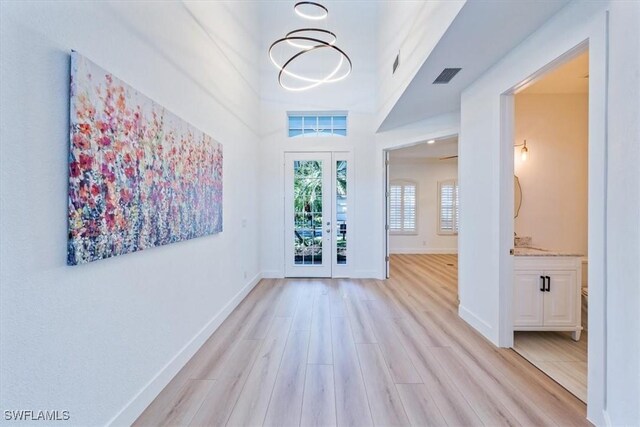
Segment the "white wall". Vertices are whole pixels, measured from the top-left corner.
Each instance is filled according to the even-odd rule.
[[[521,161],[520,146],[514,150],[514,172],[519,178],[523,196],[521,209],[515,221],[515,231],[518,236],[531,236],[533,247],[559,250],[588,255],[587,227],[588,221],[588,170],[588,94],[517,94],[515,98],[515,142],[521,145],[526,138],[529,151],[528,161]]]
[[[457,161],[453,160],[443,161],[431,159],[393,159],[390,163],[390,180],[408,180],[416,182],[418,191],[417,206],[417,235],[390,235],[389,244],[391,253],[457,253],[457,235],[438,235],[438,181],[457,179]]]
[[[607,356],[606,379],[607,403],[607,421],[613,426],[640,425],[640,167],[640,73],[640,2],[614,2],[610,4],[608,122],[607,232],[606,342]]]
[[[378,30],[376,36],[378,40],[377,60],[378,92],[377,112],[375,126],[377,130],[393,107],[451,24],[466,2],[466,0],[448,0],[446,1],[388,1],[380,2]],[[400,64],[395,73],[392,73],[392,67],[395,57],[400,52]]]
[[[453,112],[431,117],[421,121],[382,132],[376,133],[376,142],[378,146],[379,155],[384,150],[391,150],[410,146],[433,139],[445,138],[458,135],[460,128],[460,112]]]
[[[501,182],[513,182],[513,140],[507,141],[501,147],[501,95],[585,40],[590,39],[590,73],[590,113],[601,120],[590,124],[589,135],[602,149],[604,133],[603,120],[603,90],[605,58],[603,47],[605,32],[605,2],[574,2],[565,8],[462,93],[461,124],[459,147],[460,224],[459,242],[461,314],[497,344],[500,334],[499,308],[501,300],[510,301],[509,296],[500,294],[499,281],[512,279],[512,269],[501,269],[509,260],[509,249],[513,244],[513,218],[502,218],[501,194],[513,210],[512,185],[507,193]],[[597,242],[597,236],[590,235],[590,241]],[[589,154],[590,160],[603,158]],[[504,166],[511,166],[511,170],[506,170]],[[592,280],[598,275],[590,274]]]
[[[461,208],[459,247],[459,287],[461,316],[495,343],[505,343],[510,332],[508,310],[503,310],[511,301],[512,262],[508,254],[514,230],[508,218],[510,199],[512,141],[500,138],[507,131],[500,124],[501,108],[506,101],[501,95],[584,41],[588,41],[590,61],[589,106],[589,289],[589,359],[588,418],[596,424],[633,425],[638,424],[638,282],[638,68],[629,64],[638,64],[638,4],[634,2],[586,2],[574,1],[463,92],[459,149]],[[612,10],[609,46],[610,63],[607,63],[607,8]],[[609,73],[609,100],[607,104],[607,73]]]
[[[1,203],[0,227],[1,335],[0,409],[69,410],[71,426],[104,425],[114,418],[118,425],[129,425],[222,320],[234,298],[259,274],[258,257],[258,74],[252,64],[257,52],[258,15],[255,6],[241,2],[180,3],[88,2],[4,2],[0,3],[1,75],[0,127]],[[73,267],[66,266],[68,117],[69,105],[69,52],[73,48],[224,144],[224,229],[223,233]]]

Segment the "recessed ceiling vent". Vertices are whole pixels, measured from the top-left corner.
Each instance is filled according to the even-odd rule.
[[[440,74],[434,81],[433,84],[448,84],[456,75],[460,70],[461,72],[461,68],[445,68]]]

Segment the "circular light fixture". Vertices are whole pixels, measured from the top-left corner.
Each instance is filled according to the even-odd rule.
[[[313,88],[325,83],[337,82],[347,77],[352,71],[352,62],[348,55],[335,45],[337,38],[336,34],[328,30],[317,28],[304,28],[291,31],[281,38],[272,43],[268,50],[269,58],[279,71],[278,80],[281,87],[293,91],[301,91]],[[305,19],[318,20],[325,19],[328,15],[328,9],[319,3],[308,1],[301,1],[294,5],[294,12]],[[319,77],[317,75],[311,76],[306,75],[308,70],[315,68],[319,63],[321,67],[327,62],[327,58],[323,58],[323,51],[340,54],[336,67],[331,69]],[[315,62],[305,62],[294,64],[302,57],[316,51],[315,56],[320,55]],[[277,55],[273,54],[276,47],[281,53],[284,45],[289,45],[297,50],[289,50],[287,54]],[[292,79],[302,83],[304,85],[295,87],[288,83]],[[279,62],[275,58],[289,57],[287,61]],[[328,60],[330,64],[332,60],[329,56]],[[305,70],[303,73],[297,70]]]
[[[328,15],[328,9],[324,6],[318,3],[314,2],[306,1],[295,3],[294,7],[294,11],[300,16],[306,19],[315,20],[320,20],[325,19]]]
[[[304,28],[291,31],[284,36],[290,40],[287,40],[288,44],[294,47],[307,50],[313,48],[316,44],[313,42],[306,42],[294,41],[289,38],[291,37],[310,37],[316,39],[321,39],[321,37],[325,37],[329,40],[322,40],[331,45],[335,44],[337,40],[337,36],[333,32],[326,30],[318,28]],[[314,33],[320,36],[310,35],[306,33]]]
[[[289,36],[277,40],[273,42],[269,49],[269,55],[272,62],[280,71],[278,79],[282,86],[282,75],[283,73],[291,77],[305,82],[316,83],[316,85],[307,87],[307,89],[318,85],[324,83],[336,82],[345,78],[352,72],[352,64],[351,60],[345,52],[336,46],[322,40],[310,37],[294,36]],[[330,49],[335,52],[339,53],[341,57],[336,68],[323,78],[314,78],[306,77],[292,72],[286,69],[293,61],[305,54],[318,50],[319,49]],[[276,46],[282,43],[291,41],[308,44],[310,42],[316,44],[310,48],[300,51],[287,60],[284,64],[280,64],[274,59],[273,51]],[[336,77],[335,76],[343,66],[345,59],[348,65],[345,71]]]
[[[436,141],[433,139],[429,140],[428,139],[427,144],[434,144]]]
[[[351,61],[346,55],[337,48],[335,49],[341,52],[341,56],[338,64],[334,70],[323,79],[312,79],[299,76],[296,75],[287,71],[286,67],[298,58],[306,53],[310,52],[310,50],[305,50],[298,53],[289,59],[283,66],[278,75],[278,82],[285,89],[293,91],[301,91],[313,88],[327,82],[335,82],[346,78],[351,71]],[[312,84],[301,87],[293,87],[288,85],[283,82],[283,74],[293,76],[297,79],[303,81],[312,82]],[[334,77],[342,67],[345,57],[348,59],[349,66],[345,73],[337,77]],[[325,46],[321,45],[319,46],[315,46],[312,50],[325,48]]]

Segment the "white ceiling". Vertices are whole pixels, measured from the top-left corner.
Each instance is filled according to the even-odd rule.
[[[513,0],[509,1],[487,0],[468,0],[447,31],[423,64],[394,107],[380,126],[379,130],[387,130],[459,109],[461,92],[512,49],[520,43],[560,9],[567,4],[569,0]],[[432,83],[442,70],[448,67],[459,67],[463,70],[447,85],[433,85]]]
[[[378,40],[379,16],[379,1],[364,1],[326,0],[321,2],[329,9],[328,20],[308,21],[297,16],[293,10],[294,1],[274,1],[262,0],[261,5],[261,27],[259,32],[262,44],[260,55],[256,60],[261,70],[261,98],[266,102],[279,104],[291,109],[310,109],[347,110],[355,112],[375,112],[378,87],[377,65],[381,59],[375,56],[384,40]],[[462,91],[566,4],[570,0],[519,0],[515,1],[489,0],[468,0],[440,41],[423,64],[398,101],[378,129],[387,130],[423,120],[433,116],[459,110]],[[293,29],[316,26],[335,32],[338,38],[336,45],[348,53],[353,62],[353,73],[343,81],[322,86],[303,92],[288,92],[277,85],[277,70],[268,59],[267,51],[271,43]],[[444,67],[461,67],[462,71],[448,85],[432,85],[433,81]],[[326,66],[326,62],[318,54],[318,67]]]
[[[432,144],[427,144],[426,141],[408,147],[392,150],[390,152],[390,160],[428,160],[439,159],[443,157],[453,156],[457,155],[458,143],[458,136],[453,136],[451,137],[438,139]]]
[[[534,83],[523,90],[518,94],[584,94],[588,93],[589,80],[588,76],[589,72],[589,56],[588,51],[553,70]]]

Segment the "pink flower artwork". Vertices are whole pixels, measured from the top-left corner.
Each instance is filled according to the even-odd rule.
[[[222,195],[223,154],[222,145],[76,52],[71,53],[71,76],[68,227],[69,231],[67,261],[69,265],[81,264],[162,245],[222,232]]]

